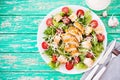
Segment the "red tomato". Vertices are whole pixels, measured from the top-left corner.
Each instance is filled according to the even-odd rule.
[[[74,65],[75,64],[71,61],[65,63],[67,64],[65,65],[67,70],[69,70],[73,69]]]
[[[105,37],[103,34],[98,34],[96,35],[99,42],[100,42],[104,41]]]
[[[42,42],[42,48],[44,49],[48,49],[49,46],[48,45],[46,42]]]
[[[93,58],[94,57],[92,53],[88,52],[87,51],[86,57],[89,58]]]
[[[98,26],[98,22],[96,20],[92,20],[90,23],[90,25],[94,28],[96,28]]]
[[[55,62],[57,61],[57,56],[55,55],[52,56],[52,61]]]
[[[52,18],[48,18],[46,21],[46,25],[48,26],[52,26],[53,24]]]
[[[81,9],[77,10],[77,11],[76,15],[79,16],[77,17],[84,16],[84,11]]]
[[[67,14],[69,12],[69,8],[67,7],[63,7],[62,10],[63,13]]]
[[[80,62],[80,57],[76,56],[74,58],[74,63],[76,64]]]
[[[64,16],[62,20],[64,24],[69,24],[70,23],[70,19],[66,16]]]

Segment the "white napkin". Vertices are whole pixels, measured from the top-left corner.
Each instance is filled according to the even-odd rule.
[[[106,70],[101,77],[100,80],[120,80],[120,55],[118,55],[118,56],[113,58],[107,66],[107,69]],[[86,72],[85,72],[80,80],[85,80],[86,76],[87,77],[91,70],[90,70]],[[117,42],[115,46],[116,49],[119,50],[120,50],[120,43]],[[109,55],[108,60],[110,60],[111,56],[112,55]],[[100,69],[99,67],[98,71]],[[109,47],[109,46],[108,45],[108,47]],[[106,60],[106,62],[107,62],[107,61]],[[101,65],[101,67],[102,67],[102,66]]]

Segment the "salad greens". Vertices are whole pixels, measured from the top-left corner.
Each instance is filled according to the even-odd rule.
[[[104,49],[103,45],[103,41],[99,41],[98,37],[95,35],[97,34],[94,28],[94,27],[91,26],[92,18],[91,11],[86,11],[79,9],[77,12],[80,14],[78,15],[69,8],[69,12],[68,9],[64,9],[66,10],[65,12],[61,11],[58,16],[59,16],[58,18],[54,18],[54,16],[50,19],[48,19],[52,21],[46,21],[47,26],[48,26],[46,30],[44,32],[44,39],[46,43],[48,43],[49,48],[45,47],[46,48],[47,48],[44,52],[51,60],[48,65],[54,69],[59,68],[60,65],[63,64],[67,65],[66,69],[69,70],[73,68],[73,66],[74,65],[76,69],[87,69],[89,67],[87,63],[86,63],[83,61],[87,58],[91,58],[89,59],[94,62],[99,57],[101,53]],[[85,32],[86,28],[87,26],[89,29],[93,29],[89,32],[89,34]],[[73,14],[71,13],[75,13],[75,15],[72,15]],[[71,15],[73,16],[70,18],[68,17],[71,16]],[[45,45],[47,44],[43,45],[41,46],[47,46]],[[98,27],[97,23],[96,26]],[[91,64],[93,64],[92,61]],[[63,19],[64,16],[64,21]],[[73,18],[75,19],[70,19]],[[87,39],[90,38],[92,39]],[[73,62],[73,64],[72,63],[70,62]],[[68,63],[69,61],[69,65]],[[80,11],[82,12],[79,12]],[[68,13],[65,13],[66,12]],[[84,16],[81,16],[82,15]],[[81,30],[82,29],[84,30]],[[62,32],[59,32],[60,31]]]
[[[84,27],[90,23],[92,19],[92,16],[90,11],[86,11],[84,17],[82,18],[78,18],[78,21],[84,25],[86,25]]]
[[[81,63],[76,64],[75,67],[75,68],[79,70],[80,69],[84,69],[88,68],[85,64],[80,62]]]

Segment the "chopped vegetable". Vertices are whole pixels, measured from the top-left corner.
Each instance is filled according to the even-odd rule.
[[[49,47],[48,49],[44,51],[45,54],[49,56],[53,56],[51,55],[55,52],[52,50],[52,47]]]
[[[67,65],[65,65],[67,70],[69,70],[73,69],[74,65],[75,64],[71,61],[70,61],[65,64]]]
[[[87,67],[85,64],[80,62],[81,63],[76,64],[75,67],[75,68],[79,70],[80,69],[86,69]]]
[[[47,42],[42,42],[42,48],[44,49],[48,49],[49,46],[48,46]]]
[[[58,62],[56,63],[51,61],[48,65],[52,68],[55,69],[59,67],[60,63]]]
[[[81,9],[77,10],[76,16],[77,15],[79,17],[84,16],[84,11]]]
[[[92,20],[90,23],[91,27],[96,28],[98,26],[98,22],[96,20]]]
[[[63,7],[61,10],[61,12],[55,14],[52,18],[48,18],[46,21],[47,28],[45,29],[44,34],[44,38],[45,42],[42,43],[42,48],[45,49],[44,54],[46,54],[50,59],[49,65],[54,69],[58,68],[61,64],[63,64],[67,70],[72,70],[74,67],[74,65],[76,69],[85,69],[92,66],[99,56],[103,50],[104,49],[103,44],[104,38],[103,32],[101,32],[101,34],[96,33],[99,32],[98,21],[94,20],[92,20],[92,16],[90,11],[79,9],[78,10],[73,12],[69,7]],[[98,26],[98,30],[97,28]]]
[[[48,18],[46,22],[46,24],[48,27],[53,25],[52,18]]]

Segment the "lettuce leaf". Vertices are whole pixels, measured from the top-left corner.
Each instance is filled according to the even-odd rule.
[[[78,18],[78,22],[82,23],[84,25],[89,25],[90,21],[91,23],[92,17],[91,12],[90,11],[86,11],[83,18]]]
[[[60,64],[59,62],[55,62],[57,63],[50,61],[52,62],[48,63],[49,66],[54,69],[58,68]]]
[[[75,68],[79,70],[80,69],[86,69],[87,67],[85,64],[80,62],[81,63],[76,64],[75,67]]]
[[[51,55],[55,52],[52,50],[52,47],[49,47],[48,49],[44,51],[45,54],[49,56],[53,56]]]
[[[56,29],[55,29],[52,27],[48,27],[44,32],[45,35],[54,35],[56,33]]]
[[[84,17],[85,21],[85,25],[87,25],[91,22],[92,18],[91,12],[90,11],[86,11]]]

